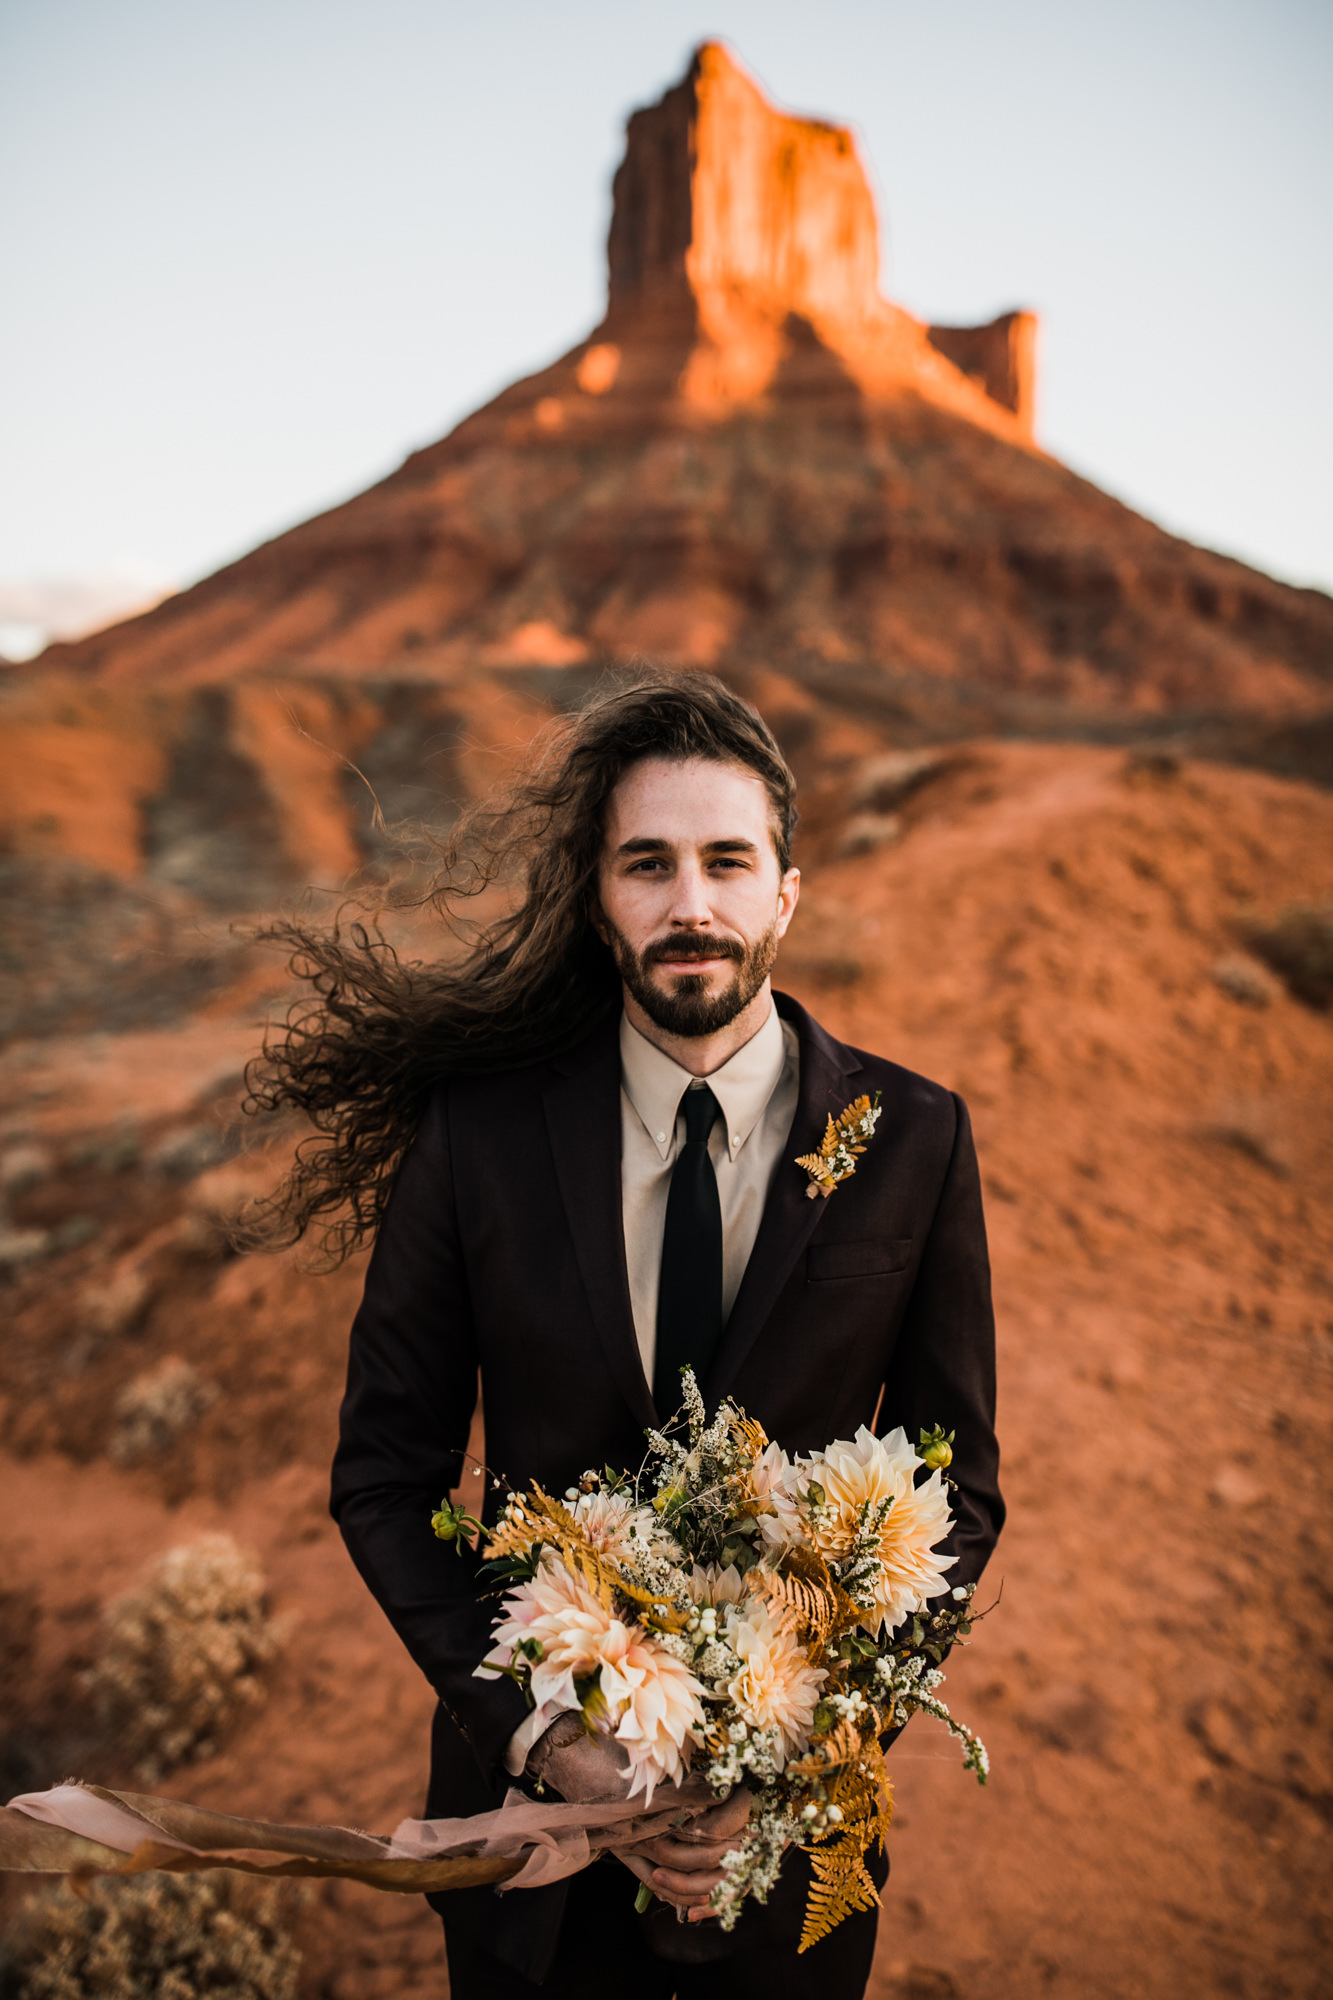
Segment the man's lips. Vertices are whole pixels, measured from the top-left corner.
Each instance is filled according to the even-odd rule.
[[[660,969],[672,974],[686,974],[713,971],[736,963],[738,954],[729,951],[724,945],[706,954],[697,951],[648,956],[648,963],[651,968]]]

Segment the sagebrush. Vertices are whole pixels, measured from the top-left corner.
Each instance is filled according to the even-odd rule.
[[[137,1585],[109,1605],[104,1615],[102,1648],[85,1681],[99,1719],[115,1737],[117,1750],[149,1784],[178,1764],[209,1754],[221,1733],[263,1695],[259,1671],[277,1649],[277,1634],[265,1604],[265,1577],[257,1559],[225,1534],[205,1534],[156,1558]]]
[[[80,1897],[62,1887],[41,1892],[29,1902],[7,1936],[0,1959],[0,1992],[5,2000],[205,2000],[295,2000],[300,1957],[280,1918],[278,1891],[219,1873],[186,1878],[158,1875],[99,1882]]]

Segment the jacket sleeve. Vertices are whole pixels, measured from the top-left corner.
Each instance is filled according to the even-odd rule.
[[[348,1378],[332,1481],[331,1508],[355,1566],[470,1745],[487,1784],[500,1780],[505,1746],[527,1713],[524,1698],[512,1681],[474,1678],[474,1669],[490,1646],[491,1611],[476,1595],[477,1556],[433,1535],[429,1517],[459,1477],[477,1393],[478,1357],[454,1197],[446,1085],[435,1092],[401,1169],[377,1239],[351,1338]]]
[[[948,1575],[951,1584],[978,1580],[1003,1526],[1005,1510],[998,1483],[998,1445],[995,1432],[995,1337],[988,1253],[976,1154],[967,1109],[956,1095],[952,1100],[956,1113],[952,1149],[914,1286],[886,1378],[883,1411],[887,1424],[903,1424],[913,1445],[921,1432],[938,1424],[956,1433],[949,1477],[957,1483],[950,1499],[955,1523],[945,1547],[959,1559]]]

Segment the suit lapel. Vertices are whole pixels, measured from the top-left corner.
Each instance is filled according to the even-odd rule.
[[[780,1012],[797,1030],[800,1040],[800,1078],[798,1102],[786,1153],[777,1167],[745,1275],[704,1386],[707,1405],[711,1412],[729,1390],[822,1216],[825,1200],[806,1197],[807,1176],[794,1164],[796,1154],[816,1148],[830,1113],[836,1116],[856,1093],[846,1080],[861,1067],[853,1052],[829,1036],[804,1010],[785,996],[777,996]]]
[[[598,1338],[610,1373],[640,1426],[656,1423],[651,1392],[643,1372],[631,1306],[624,1241],[621,1172],[620,1083],[618,1038],[614,1032],[599,1040],[585,1059],[581,1053],[545,1088],[544,1103],[548,1132],[564,1209]]]

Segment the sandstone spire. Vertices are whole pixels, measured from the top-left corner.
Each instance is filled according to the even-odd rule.
[[[1034,316],[1015,312],[977,328],[926,328],[886,302],[879,291],[879,231],[873,196],[849,128],[775,110],[723,44],[708,41],[698,48],[685,77],[655,104],[631,116],[624,159],[614,179],[606,333],[693,313],[701,345],[682,371],[681,392],[695,403],[744,401],[771,390],[792,340],[806,330],[845,365],[862,390],[873,395],[910,384],[983,420],[1002,408],[1032,435]]]
[[[610,305],[664,302],[673,290],[687,289],[698,298],[715,289],[736,289],[773,308],[810,317],[857,320],[878,311],[878,226],[873,202],[850,130],[776,111],[721,44],[701,45],[684,79],[653,106],[638,111],[629,120],[625,157],[615,177],[609,249]]]

